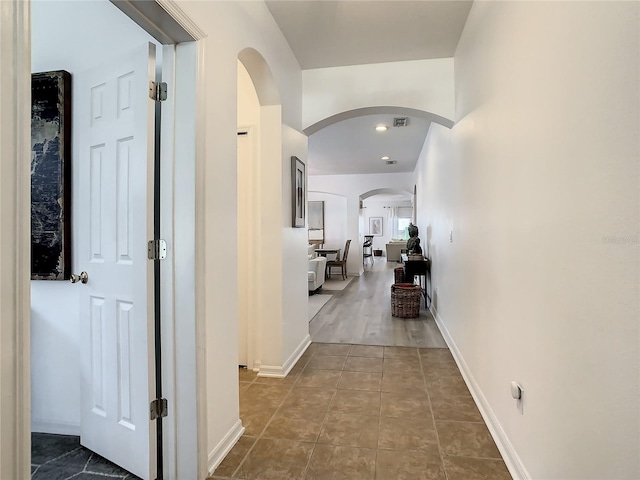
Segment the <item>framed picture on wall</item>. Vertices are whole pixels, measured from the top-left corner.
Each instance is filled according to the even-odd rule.
[[[31,280],[66,280],[70,279],[71,253],[71,227],[70,223],[71,179],[71,75],[65,71],[52,71],[32,74],[31,161]]]
[[[305,164],[296,156],[291,156],[292,172],[292,226],[295,228],[305,228],[305,223],[306,188],[306,173]]]
[[[313,241],[322,244],[324,243],[324,201],[310,201],[307,203],[308,209],[308,235],[310,243]]]
[[[383,225],[382,221],[383,221],[382,217],[370,217],[369,220],[369,234],[371,235],[378,236],[382,236],[383,232]]]

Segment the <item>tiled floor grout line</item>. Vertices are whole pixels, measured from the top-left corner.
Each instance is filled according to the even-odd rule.
[[[94,455],[92,452],[84,466],[83,470],[82,470],[83,472],[87,471],[87,468],[90,462]]]
[[[340,374],[336,383],[335,390],[336,390],[327,405],[327,409],[324,416],[323,420],[321,424],[310,454],[307,460],[307,462],[303,471],[302,479],[306,479],[315,450],[318,444],[319,438],[322,432],[324,426],[327,421],[329,414],[330,407],[337,393],[338,385],[340,383],[340,379],[342,375],[342,370]],[[308,361],[300,375],[302,375],[308,367],[308,365],[315,354]],[[346,364],[346,358],[345,361]]]
[[[419,350],[418,352],[419,362],[424,384],[427,395],[429,402],[429,406],[434,429],[436,438],[437,446],[443,473],[444,473],[445,480],[449,480],[449,476],[446,468],[444,456],[443,451],[440,440],[437,426],[433,407],[433,403],[431,399],[431,393],[430,393],[424,369],[425,369]]]
[[[380,404],[378,410],[378,432],[376,446],[376,457],[374,467],[374,480],[377,480],[378,474],[378,455],[380,448],[380,434],[382,414],[382,389],[379,393]],[[382,368],[384,368],[384,355],[383,358],[383,364]],[[382,388],[382,378],[381,380],[381,390]],[[382,373],[382,377],[385,375]]]
[[[68,455],[76,451],[81,449],[83,447],[79,446],[81,447],[77,447],[57,457],[47,461],[48,462],[45,462],[38,467],[39,468],[50,463],[63,458]],[[32,475],[33,477],[33,472]]]
[[[289,385],[289,389],[286,394],[280,402],[280,403],[263,428],[257,435],[255,440],[251,446],[247,451],[236,469],[232,472],[231,478],[234,478],[241,468],[251,452],[262,436],[270,424],[274,417],[275,417],[288,396],[290,395],[294,385],[297,383],[298,379],[297,379]],[[256,382],[258,377],[256,374],[250,385],[257,384]]]

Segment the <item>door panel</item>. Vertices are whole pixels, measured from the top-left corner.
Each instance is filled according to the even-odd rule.
[[[145,480],[156,477],[155,423],[149,420],[149,403],[155,396],[154,371],[152,262],[147,260],[146,242],[153,235],[153,141],[154,103],[148,96],[148,85],[155,75],[155,46],[150,44],[76,76],[74,80],[74,99],[78,106],[76,121],[80,123],[79,154],[79,225],[88,228],[79,236],[77,268],[88,273],[88,283],[80,286],[82,378],[81,444]]]

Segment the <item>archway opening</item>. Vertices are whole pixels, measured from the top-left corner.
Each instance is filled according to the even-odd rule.
[[[406,241],[408,237],[407,228],[413,217],[413,198],[410,192],[395,188],[379,188],[360,194],[360,201],[359,230],[362,237],[366,235],[373,235],[373,250],[375,256],[384,257],[388,256],[387,244]],[[398,261],[394,258],[386,258],[387,261]]]
[[[275,277],[280,276],[282,254],[272,247],[282,225],[281,201],[282,169],[281,153],[282,131],[280,101],[274,78],[265,60],[256,50],[249,48],[242,51],[238,56],[237,125],[237,253],[238,321],[238,364],[254,371],[259,371],[265,357],[270,358],[270,348],[279,348],[266,338],[273,329],[264,323],[271,319],[278,322],[282,317],[281,308],[282,285]]]

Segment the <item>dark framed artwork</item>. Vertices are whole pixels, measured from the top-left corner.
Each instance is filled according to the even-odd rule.
[[[383,232],[383,218],[381,217],[370,217],[369,220],[369,234],[375,236],[382,236]]]
[[[292,155],[291,159],[292,171],[292,224],[293,228],[305,228],[305,223],[306,188],[306,171],[305,164],[298,158]]]
[[[64,70],[32,74],[31,169],[31,278],[35,280],[66,280],[70,279],[71,255],[70,234],[71,158],[71,75]]]

